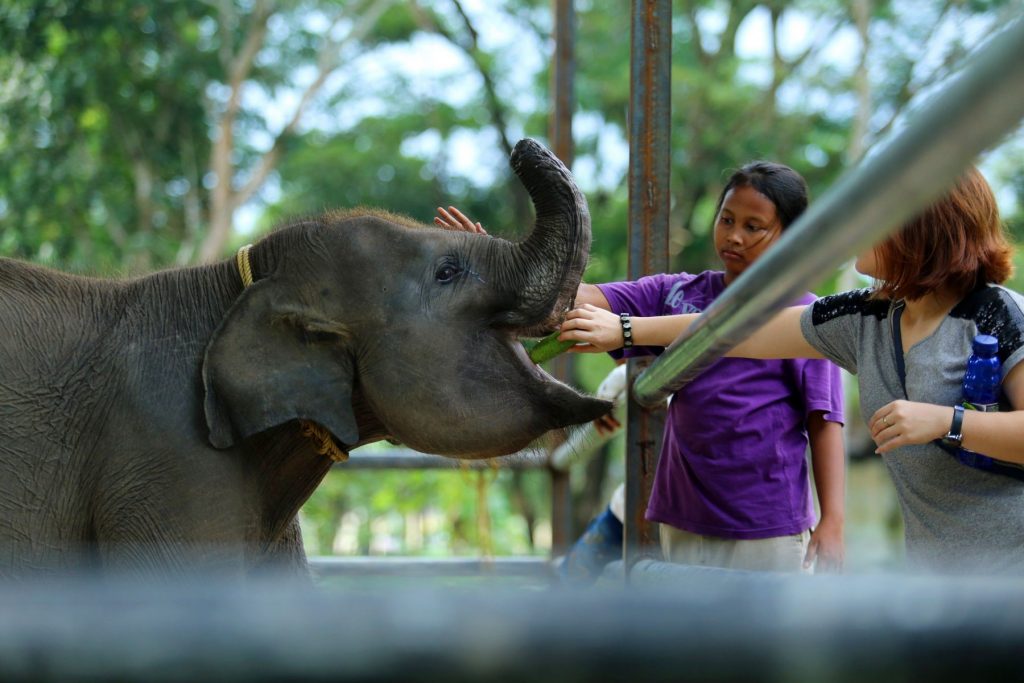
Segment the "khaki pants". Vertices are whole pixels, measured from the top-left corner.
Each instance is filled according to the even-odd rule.
[[[666,561],[682,564],[757,571],[796,572],[810,572],[802,568],[810,538],[810,531],[806,530],[800,534],[762,539],[744,540],[728,539],[698,535],[664,524],[660,524],[660,542]]]

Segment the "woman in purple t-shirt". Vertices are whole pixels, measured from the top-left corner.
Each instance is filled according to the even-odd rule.
[[[661,524],[661,540],[666,559],[676,562],[752,570],[797,571],[810,569],[838,571],[843,565],[844,483],[845,456],[842,435],[842,394],[838,368],[825,360],[758,360],[728,358],[719,360],[671,397],[662,447],[646,517]],[[701,312],[756,260],[807,207],[807,186],[799,174],[780,163],[752,162],[731,175],[717,203],[714,228],[715,246],[725,270],[656,275],[629,282],[580,286],[576,306],[592,306],[616,313],[644,317]],[[562,327],[562,338],[586,341],[586,319],[570,316]],[[822,517],[816,525],[806,456],[809,444]],[[663,349],[632,346],[612,355],[658,353]],[[815,299],[809,293],[795,303],[807,303]],[[594,351],[582,344],[576,351]]]

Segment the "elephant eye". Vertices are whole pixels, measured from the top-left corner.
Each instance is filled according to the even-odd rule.
[[[452,263],[442,263],[437,269],[435,273],[435,280],[438,282],[443,284],[452,282],[462,271],[460,267]]]

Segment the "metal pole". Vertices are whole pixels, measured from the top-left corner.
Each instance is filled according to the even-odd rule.
[[[792,226],[778,243],[730,286],[668,350],[638,378],[632,388],[635,399],[644,406],[657,405],[761,325],[847,259],[883,239],[949,187],[975,156],[995,143],[1024,118],[1024,20],[1017,20],[980,49],[956,77],[874,153],[841,179]]]
[[[631,77],[629,191],[629,279],[667,270],[670,160],[671,30],[672,0],[636,0],[633,4],[631,24]],[[647,410],[630,397],[627,404],[624,558],[627,568],[639,559],[658,554],[655,525],[646,521],[644,514],[660,449],[664,424],[664,410]],[[632,385],[643,365],[634,358],[628,365],[628,384]]]
[[[572,122],[575,104],[574,89],[575,65],[575,13],[573,0],[554,0],[553,4],[555,35],[555,45],[550,84],[553,107],[550,124],[550,137],[553,151],[567,168],[572,168],[574,153]],[[568,471],[550,467],[552,511],[552,555],[562,555],[571,544],[574,535],[571,491]],[[573,373],[574,359],[571,354],[564,354],[550,361],[548,370],[554,377],[569,383]]]
[[[573,0],[553,0],[555,43],[550,85],[553,108],[550,123],[550,137],[553,151],[566,167],[571,169],[574,159],[574,149],[572,129],[572,121],[575,105],[574,88],[575,66],[575,13]]]

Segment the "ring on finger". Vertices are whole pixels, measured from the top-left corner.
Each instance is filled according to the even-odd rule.
[[[892,422],[889,420],[888,416],[883,416],[882,420],[884,424],[888,426],[892,426]]]

